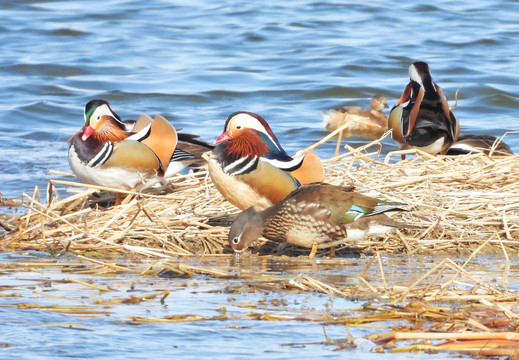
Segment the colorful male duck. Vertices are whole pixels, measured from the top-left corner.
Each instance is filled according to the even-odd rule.
[[[326,130],[331,132],[347,124],[347,125],[342,131],[342,137],[357,136],[363,136],[376,139],[388,130],[388,118],[382,111],[388,107],[386,96],[375,95],[370,102],[370,109],[368,110],[358,106],[345,106],[332,109],[324,115],[323,126]]]
[[[227,200],[242,210],[252,206],[259,209],[264,209],[276,203],[301,184],[322,181],[324,174],[320,160],[314,152],[310,151],[303,155],[291,158],[283,149],[267,123],[261,116],[248,112],[237,112],[230,115],[226,121],[224,131],[216,141],[216,145],[213,151],[216,157],[209,161],[209,173],[216,187]]]
[[[468,134],[459,137],[457,141],[449,148],[447,155],[464,155],[472,153],[484,153],[488,155],[502,156],[513,155],[511,148],[507,144],[493,136],[489,135],[478,135]]]
[[[459,138],[459,122],[450,110],[446,99],[440,87],[432,81],[428,64],[424,62],[415,62],[408,67],[410,80],[402,95],[390,112],[389,121],[389,127],[392,131],[392,137],[399,145],[401,149],[415,148],[433,155],[446,153],[451,144]],[[401,155],[404,160],[405,155]]]
[[[324,183],[315,183],[301,186],[275,205],[262,211],[256,211],[252,207],[241,213],[232,224],[228,237],[229,243],[234,251],[241,252],[260,236],[278,242],[283,242],[312,249],[310,257],[314,256],[317,248],[325,248],[335,246],[347,242],[353,243],[372,235],[384,234],[391,230],[409,226],[393,220],[383,213],[390,211],[401,211],[403,204],[383,201],[353,192],[353,187],[345,187],[332,185]]]
[[[175,128],[165,119],[157,114],[153,120],[147,116],[143,115],[136,121],[123,121],[111,108],[107,101],[101,100],[93,100],[86,104],[84,114],[85,126],[69,140],[70,144],[68,157],[71,168],[78,178],[86,183],[126,190],[134,190],[143,188],[172,175],[193,163],[201,159],[197,156],[177,148],[179,144]],[[192,135],[183,136],[183,142],[190,142]],[[121,202],[120,194],[117,195],[116,206]],[[206,150],[210,150],[213,146],[207,145]],[[125,202],[131,198],[127,197]]]

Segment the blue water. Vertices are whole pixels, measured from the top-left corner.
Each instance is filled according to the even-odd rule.
[[[367,259],[344,259],[334,264],[324,261],[258,258],[235,261],[231,258],[209,259],[203,260],[183,259],[188,263],[242,277],[226,279],[199,274],[187,279],[137,275],[137,270],[147,268],[152,262],[136,263],[119,261],[118,264],[135,269],[135,273],[119,273],[113,276],[97,276],[93,274],[81,274],[79,265],[91,270],[94,265],[80,260],[69,254],[56,258],[40,253],[0,254],[1,269],[0,278],[0,359],[46,359],[67,358],[90,359],[246,359],[343,358],[370,359],[450,359],[450,354],[405,353],[401,354],[375,354],[361,348],[335,351],[336,345],[318,344],[325,341],[322,322],[312,321],[263,321],[246,319],[246,313],[253,312],[263,314],[312,318],[324,315],[358,317],[367,313],[357,311],[364,303],[310,291],[300,294],[268,289],[269,284],[277,279],[287,281],[301,274],[307,274],[316,279],[341,288],[353,286],[364,288],[357,277],[365,266]],[[438,259],[430,257],[408,257],[385,255],[382,259],[388,284],[392,286],[412,283],[422,276],[424,267],[433,267]],[[479,256],[465,268],[472,274],[486,283],[502,277],[505,263],[490,267],[486,266],[491,259],[487,256]],[[190,314],[211,317],[221,315],[224,308],[227,319],[172,323],[130,321],[129,317],[136,316],[162,319],[169,316]],[[161,304],[160,296],[137,304],[123,303],[106,303],[110,300],[144,296],[167,290],[171,293]],[[331,339],[342,340],[348,338],[344,325],[324,325],[326,333]],[[390,331],[386,328],[365,328],[352,326],[349,330],[353,338]],[[89,308],[72,314],[43,311],[38,308],[54,305]],[[367,271],[365,278],[375,286],[381,286],[378,267],[374,266]],[[112,290],[105,293],[67,279],[83,281]],[[517,271],[508,277],[510,290],[518,290]],[[67,263],[68,268],[37,265],[40,261]],[[405,321],[372,322],[371,325],[397,326]],[[454,286],[470,291],[472,284]],[[443,282],[453,274],[449,273],[438,281]],[[517,269],[517,261],[512,258],[512,268]],[[153,269],[162,269],[162,265],[156,264]],[[462,282],[473,282],[460,276]],[[373,302],[374,307],[380,303],[380,299]],[[244,306],[245,301],[255,307]]]
[[[22,191],[31,192],[34,186],[45,187],[51,170],[69,171],[67,156],[67,139],[82,127],[84,106],[91,98],[105,98],[124,119],[136,118],[140,113],[162,113],[176,126],[212,142],[220,134],[226,117],[234,111],[245,110],[259,113],[269,122],[285,148],[292,153],[315,142],[326,134],[321,128],[322,113],[339,104],[353,104],[367,107],[373,94],[386,94],[391,106],[399,97],[408,80],[407,70],[411,61],[422,60],[429,62],[435,82],[440,84],[452,105],[455,90],[461,86],[459,105],[455,111],[464,133],[487,133],[498,136],[517,128],[519,97],[518,24],[519,3],[512,1],[439,1],[432,5],[422,2],[373,1],[366,5],[337,1],[264,1],[260,2],[208,1],[106,1],[99,3],[68,1],[0,1],[0,190],[3,196],[18,197]],[[330,142],[316,150],[323,158],[332,157],[335,144]],[[518,135],[509,135],[506,140],[515,152],[519,152]],[[384,141],[384,151],[396,149],[392,139]],[[365,142],[364,137],[347,140],[354,146]]]

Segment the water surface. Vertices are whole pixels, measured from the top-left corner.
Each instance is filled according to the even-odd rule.
[[[422,353],[378,354],[361,349],[335,351],[336,345],[317,344],[325,340],[322,323],[310,321],[264,321],[245,318],[249,312],[277,316],[316,317],[321,315],[358,317],[370,311],[359,312],[366,301],[356,301],[317,292],[295,293],[268,285],[276,279],[290,280],[300,275],[308,275],[315,279],[339,288],[364,288],[358,277],[368,260],[355,257],[333,261],[259,257],[197,259],[189,258],[181,261],[187,264],[217,270],[229,275],[229,279],[207,275],[197,275],[187,278],[181,276],[149,275],[119,272],[110,276],[92,274],[93,265],[70,254],[53,257],[40,252],[0,254],[0,330],[1,337],[0,358],[35,359],[73,358],[104,359],[181,358],[245,359],[249,358],[268,359],[321,358],[342,359],[346,356],[362,359],[445,359],[448,353],[434,355]],[[415,257],[384,255],[382,259],[388,286],[410,285],[438,262],[439,257]],[[489,267],[490,256],[478,256],[466,269],[473,276],[488,284],[502,279],[505,263]],[[226,319],[175,323],[132,321],[133,316],[163,319],[169,316],[186,315],[213,317],[226,314]],[[113,300],[140,297],[168,290],[171,294],[161,302],[159,297],[136,303],[109,303]],[[333,339],[347,339],[345,325],[325,325],[326,335]],[[348,328],[353,337],[366,337],[389,329],[353,327]],[[518,290],[517,261],[512,260],[508,281],[510,290]],[[381,286],[377,265],[366,271],[365,278],[374,286]],[[152,262],[134,263],[120,259],[116,264],[136,269],[146,269]],[[57,313],[54,305],[86,308],[75,313]],[[369,325],[389,326],[406,325],[405,320],[373,322]],[[461,277],[454,288],[470,290],[472,282]],[[105,293],[69,279],[86,282],[111,290]],[[373,305],[381,304],[384,300],[374,299]],[[160,269],[163,265],[155,263],[154,269]]]

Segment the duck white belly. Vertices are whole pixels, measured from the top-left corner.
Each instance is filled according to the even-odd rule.
[[[434,142],[424,147],[415,147],[415,148],[425,152],[432,155],[436,155],[440,153],[441,152],[445,142],[445,138],[441,137]]]
[[[136,188],[141,189],[145,186],[150,186],[161,179],[156,176],[154,177],[156,181],[149,182],[150,178],[149,175],[140,173],[134,169],[127,169],[120,167],[113,167],[89,166],[84,162],[80,160],[73,146],[70,145],[68,157],[70,166],[75,175],[84,183],[121,189],[126,190],[131,190]]]

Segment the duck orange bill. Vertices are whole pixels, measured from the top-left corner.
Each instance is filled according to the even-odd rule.
[[[83,128],[83,134],[81,138],[84,141],[86,141],[92,134],[94,130],[92,126],[88,125]]]
[[[414,128],[415,125],[417,120],[418,115],[420,108],[420,106],[424,96],[424,91],[425,93],[423,86],[421,86],[418,93],[416,100],[410,111],[409,116],[409,123],[408,130],[405,136],[409,136]]]
[[[231,140],[231,138],[227,132],[228,131],[225,131],[217,138],[216,143],[219,143],[224,141]]]

